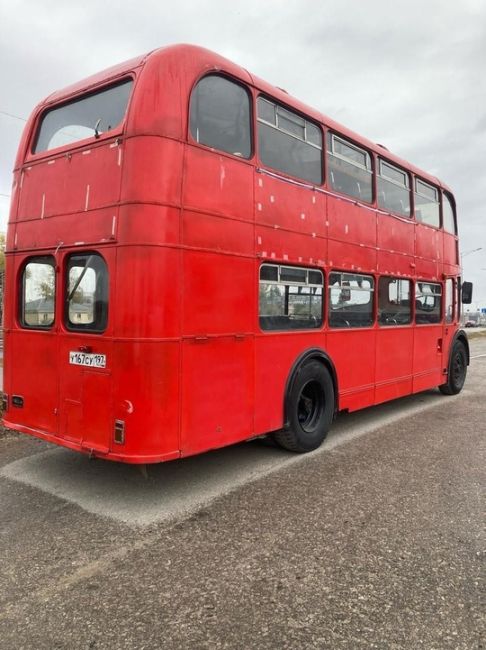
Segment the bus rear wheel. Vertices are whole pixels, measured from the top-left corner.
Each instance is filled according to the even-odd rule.
[[[274,433],[274,439],[281,447],[294,452],[303,453],[311,451],[319,447],[325,438],[331,425],[334,413],[334,388],[331,376],[323,364],[317,361],[311,361],[303,366],[299,371],[294,381],[287,399],[286,419],[289,424],[286,428]]]
[[[453,346],[450,358],[448,373],[448,379],[446,383],[440,386],[439,389],[444,395],[451,395],[458,394],[462,389],[465,382],[467,371],[467,355],[465,345],[460,341],[456,341]]]

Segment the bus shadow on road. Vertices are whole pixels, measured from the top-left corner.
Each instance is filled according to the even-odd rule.
[[[2,468],[0,476],[26,484],[73,503],[91,513],[107,517],[132,526],[141,526],[181,519],[192,514],[215,499],[286,465],[299,461],[310,456],[328,452],[365,434],[436,405],[445,399],[438,391],[429,391],[338,417],[328,437],[320,449],[305,457],[284,451],[265,439],[242,443],[194,457],[148,466],[146,476],[137,466],[96,459],[62,448],[53,448],[16,461]]]

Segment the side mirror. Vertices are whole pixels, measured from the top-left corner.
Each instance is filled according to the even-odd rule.
[[[472,302],[472,298],[473,284],[470,282],[463,282],[461,288],[462,303],[465,304],[471,304]]]

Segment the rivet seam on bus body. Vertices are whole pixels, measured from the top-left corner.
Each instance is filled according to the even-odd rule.
[[[83,241],[77,241],[79,242],[74,242],[73,246],[80,246],[85,244],[85,242]]]
[[[257,238],[257,242],[259,246],[260,245],[262,244],[262,239],[259,235]]]
[[[45,193],[43,193],[42,198],[41,213],[40,218],[42,219],[44,218],[45,204]]]
[[[284,260],[288,260],[289,258],[287,254],[283,254],[283,258]]]
[[[258,179],[258,181],[259,187],[263,187],[263,179],[259,178],[261,179]]]
[[[17,245],[17,237],[18,233],[16,232],[15,231],[14,243],[14,247],[18,246]]]
[[[316,238],[316,234],[314,231],[312,234],[313,239],[314,238]]]
[[[90,189],[90,185],[88,184],[86,188],[85,208],[85,211],[89,210],[88,209],[89,199]]]
[[[116,218],[116,216],[113,216],[112,223],[112,230],[111,235],[113,239],[115,236]]]
[[[271,258],[274,259],[275,259],[276,255],[273,251],[270,255]]]
[[[274,229],[279,229],[279,225],[278,224],[274,224]]]
[[[316,202],[316,197],[314,196],[312,196],[312,203],[315,204]]]
[[[51,165],[55,164],[56,160],[51,160],[46,164]]]
[[[329,227],[329,221],[325,221],[326,228],[327,227]]]
[[[298,258],[299,263],[300,262],[302,262],[302,258],[300,255]]]
[[[275,202],[275,198],[274,195],[271,195],[270,198],[270,202],[273,203]]]
[[[82,155],[89,155],[91,152],[91,150],[86,150],[82,152]]]
[[[349,229],[348,224],[346,224],[344,230],[346,235],[347,234],[349,233]]]
[[[220,188],[222,191],[223,187],[225,178],[225,169],[223,165],[221,166],[220,175]]]
[[[261,255],[263,256],[261,257],[267,257],[267,253],[266,251],[262,251]]]
[[[300,217],[301,217],[302,220],[305,220],[306,216],[305,213],[301,213]]]
[[[261,203],[257,203],[257,210],[260,211],[262,210],[262,205]]]
[[[118,166],[121,166],[122,155],[122,151],[121,146],[118,150],[118,157],[117,162]]]

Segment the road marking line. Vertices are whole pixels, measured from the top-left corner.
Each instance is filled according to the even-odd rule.
[[[475,359],[479,358],[486,357],[486,354],[479,354],[481,355],[476,355],[469,358],[471,359]]]

